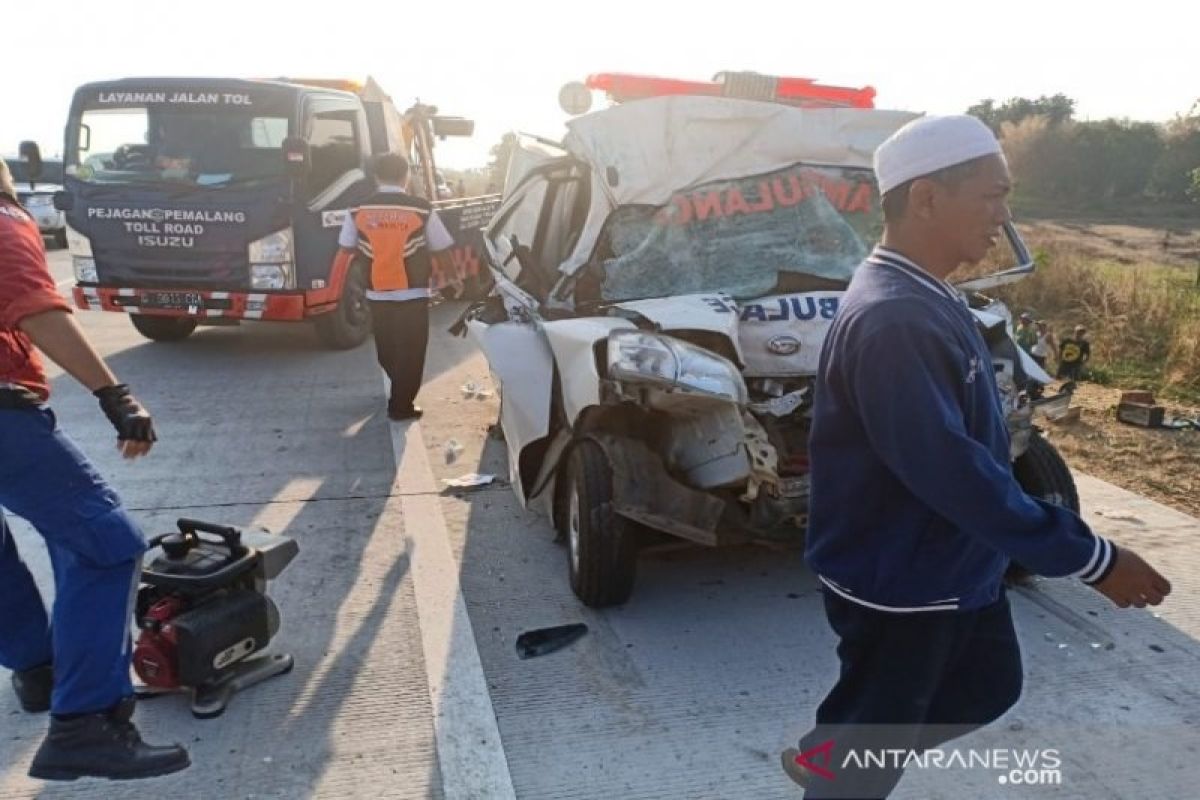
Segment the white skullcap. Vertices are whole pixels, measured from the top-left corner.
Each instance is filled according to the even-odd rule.
[[[981,120],[969,115],[921,117],[906,124],[880,145],[874,155],[874,169],[881,195],[906,182],[983,156],[1002,153],[1000,145],[993,133]]]

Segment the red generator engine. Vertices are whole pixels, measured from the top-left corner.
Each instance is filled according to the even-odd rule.
[[[234,692],[290,671],[295,661],[290,654],[263,654],[281,625],[278,608],[266,593],[266,587],[295,557],[299,549],[295,539],[263,532],[245,532],[237,528],[188,519],[177,520],[178,531],[151,538],[148,564],[143,567],[136,605],[136,621],[140,631],[133,654],[133,667],[144,686],[137,689],[142,698],[172,692],[190,692],[194,716],[204,719],[221,715]]]

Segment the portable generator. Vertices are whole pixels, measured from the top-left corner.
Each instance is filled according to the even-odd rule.
[[[139,696],[149,697],[172,692],[191,692],[193,714],[201,719],[221,715],[233,693],[291,670],[294,662],[292,655],[263,653],[280,627],[279,609],[266,593],[267,582],[277,577],[299,552],[298,543],[289,537],[186,519],[177,520],[178,531],[152,537],[137,596],[136,621],[140,632],[134,648],[133,667],[144,686],[137,687]]]

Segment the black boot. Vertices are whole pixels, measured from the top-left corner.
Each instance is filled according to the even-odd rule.
[[[41,713],[50,709],[53,686],[53,670],[51,664],[45,664],[22,671],[12,673],[11,680],[20,705],[25,712],[32,713]]]
[[[125,779],[145,778],[167,774],[186,768],[190,763],[187,751],[180,745],[154,746],[145,744],[131,720],[134,706],[134,698],[127,698],[110,711],[66,719],[52,717],[49,732],[35,756],[29,771],[30,777],[48,780],[71,780],[86,776]]]

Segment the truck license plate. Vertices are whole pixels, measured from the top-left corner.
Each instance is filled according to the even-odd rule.
[[[166,309],[198,310],[204,307],[204,298],[200,293],[194,292],[166,291],[141,292],[139,299],[139,305],[143,307]]]

